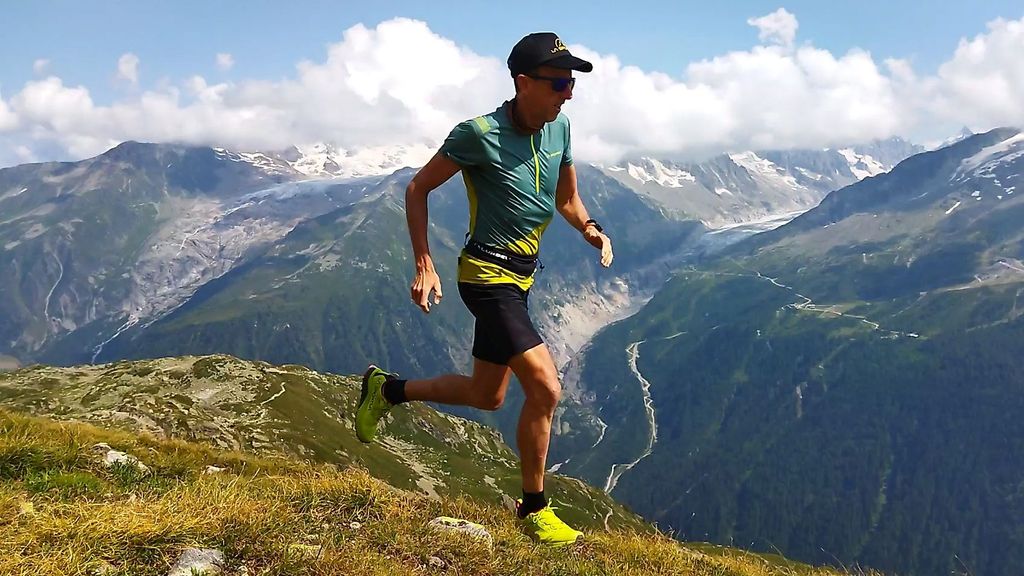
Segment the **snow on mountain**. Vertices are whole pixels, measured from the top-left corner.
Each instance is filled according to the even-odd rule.
[[[237,162],[246,163],[263,170],[269,174],[294,175],[295,170],[290,165],[287,161],[259,152],[254,153],[236,152],[220,148],[212,148],[219,158]]]
[[[925,145],[924,148],[929,151],[944,148],[961,141],[974,135],[974,134],[968,127],[964,126],[958,133],[941,141],[934,141]]]
[[[838,152],[848,161],[850,170],[859,180],[886,172],[887,168],[871,156],[866,154],[860,154],[851,148],[838,149]]]
[[[805,177],[815,181],[820,181],[823,177],[823,175],[812,171],[802,167],[796,167],[796,169],[799,173]]]
[[[420,167],[430,159],[435,149],[424,144],[380,146],[348,150],[326,143],[315,143],[307,145],[294,146],[286,150],[271,152],[234,152],[219,148],[214,149],[220,157],[239,162],[245,162],[273,174],[289,174],[299,178],[356,178],[372,176],[384,176],[404,167]]]
[[[404,167],[419,167],[425,164],[433,154],[435,149],[424,144],[381,146],[363,148],[356,150],[348,150],[323,143],[295,147],[299,157],[289,163],[293,168],[304,175],[315,177],[353,178],[357,177],[386,175]]]
[[[595,166],[627,187],[633,188],[661,207],[686,218],[696,219],[713,229],[780,217],[813,207],[828,193],[863,179],[883,173],[921,149],[899,138],[892,138],[862,145],[833,149],[764,151],[745,151],[720,155],[698,162],[676,162],[646,157],[630,159],[611,167]]]
[[[745,169],[752,178],[764,180],[768,183],[786,188],[799,189],[805,189],[805,186],[797,182],[795,178],[785,170],[769,160],[760,157],[754,152],[749,151],[741,153],[729,155],[730,160],[738,166]]]
[[[624,168],[630,176],[642,183],[649,182],[654,182],[662,186],[670,188],[682,188],[685,182],[696,182],[695,177],[687,171],[668,165],[656,159],[644,157],[636,164],[629,162]],[[608,170],[617,171],[622,171],[624,167],[613,167]]]
[[[963,160],[954,178],[970,173],[975,176],[982,177],[991,177],[992,170],[998,165],[1008,163],[1024,155],[1024,132],[1019,132],[1014,135],[993,145],[984,148],[972,156]]]

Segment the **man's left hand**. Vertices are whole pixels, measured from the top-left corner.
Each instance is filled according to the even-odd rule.
[[[596,227],[592,226],[588,226],[583,230],[583,235],[586,241],[596,248],[601,249],[601,256],[600,261],[602,266],[606,268],[610,266],[613,260],[613,254],[611,240],[604,233],[597,231]]]

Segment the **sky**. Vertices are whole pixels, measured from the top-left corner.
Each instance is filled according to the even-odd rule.
[[[490,111],[511,95],[512,87],[504,62],[512,45],[528,31],[556,31],[574,53],[594,62],[594,73],[580,74],[573,100],[562,109],[572,120],[575,157],[596,162],[613,162],[626,156],[693,157],[737,150],[828,147],[897,136],[928,144],[967,128],[977,131],[1005,125],[1024,126],[1024,6],[1017,2],[908,1],[672,2],[668,1],[456,2],[291,2],[39,0],[4,4],[0,57],[0,166],[51,160],[76,160],[98,154],[125,140],[215,145],[240,150],[270,150],[325,141],[347,150],[396,145],[437,145],[457,122]]]

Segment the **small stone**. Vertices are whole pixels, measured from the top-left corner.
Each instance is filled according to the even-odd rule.
[[[102,453],[104,454],[112,450],[112,449],[108,444],[104,443],[97,443],[89,450],[95,453]]]
[[[208,465],[205,470],[203,474],[215,474],[223,472],[227,469],[226,468],[220,467],[213,465]]]
[[[133,466],[141,472],[145,473],[149,470],[147,466],[133,456],[127,454],[116,450],[109,450],[104,456],[103,461],[104,465],[108,467],[118,464]]]
[[[442,516],[431,520],[428,525],[432,528],[439,531],[459,532],[470,536],[484,542],[490,547],[493,543],[493,538],[484,526],[466,520]]]
[[[443,568],[447,565],[443,560],[435,556],[430,556],[428,560],[428,565],[432,567],[439,568]]]
[[[350,528],[354,530],[359,530],[361,527],[361,523],[354,521],[349,524]]]
[[[215,549],[208,549],[190,548],[185,550],[171,569],[167,576],[212,576],[222,574],[225,560],[223,552]]]

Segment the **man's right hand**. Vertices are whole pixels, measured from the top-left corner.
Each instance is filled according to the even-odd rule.
[[[425,313],[429,313],[430,309],[429,297],[432,290],[434,293],[434,304],[440,304],[442,297],[441,282],[432,264],[422,267],[417,267],[416,275],[411,287],[411,298]]]

